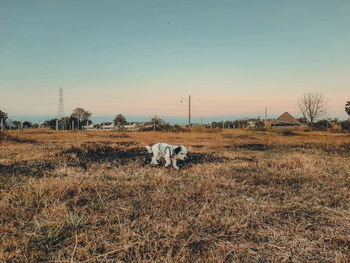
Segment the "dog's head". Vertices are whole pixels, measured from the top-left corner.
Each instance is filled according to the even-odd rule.
[[[186,147],[181,145],[181,146],[176,147],[174,151],[175,153],[175,157],[176,159],[185,160],[187,157],[187,149]]]

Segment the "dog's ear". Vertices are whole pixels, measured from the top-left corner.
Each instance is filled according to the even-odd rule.
[[[174,151],[175,153],[176,154],[177,154],[182,150],[180,146],[176,147]]]

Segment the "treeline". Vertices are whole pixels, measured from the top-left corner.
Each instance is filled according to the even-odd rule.
[[[1,129],[17,129],[40,128],[45,128],[63,130],[80,130],[90,128],[98,129],[103,128],[103,124],[92,124],[91,117],[92,113],[82,108],[78,107],[72,111],[72,115],[64,117],[46,120],[43,124],[33,123],[27,121],[21,122],[16,120],[12,121],[8,121],[8,114],[0,109],[0,121]],[[326,130],[330,129],[337,130],[345,130],[350,131],[350,119],[341,121],[337,118],[331,119],[323,119],[316,121],[313,117],[308,116],[302,110],[304,117],[296,120],[305,125],[311,126],[313,130]],[[191,126],[199,126],[205,128],[211,128],[232,129],[245,128],[266,129],[266,121],[259,119],[243,119],[238,120],[215,122],[215,121],[208,124],[194,124]],[[144,131],[150,130],[161,131],[179,131],[184,130],[184,126],[176,125],[172,125],[155,115],[147,122],[137,123],[139,126],[135,128]],[[121,114],[117,114],[112,122],[110,122],[113,130],[124,130],[128,123],[125,117]],[[305,104],[308,100],[320,100],[320,97],[315,96],[315,94],[308,94],[302,98],[304,99],[303,103],[299,102],[299,105],[302,109],[301,104]],[[345,111],[350,117],[350,101],[347,101],[345,105]],[[314,105],[314,103],[310,103],[310,105]]]
[[[90,120],[92,113],[81,108],[77,108],[73,110],[71,115],[66,117],[58,118],[54,118],[46,120],[42,124],[38,123],[34,123],[27,121],[22,122],[16,120],[12,121],[8,121],[8,114],[5,112],[0,110],[0,122],[2,119],[3,128],[10,129],[17,129],[40,128],[58,129],[63,130],[81,130],[84,125],[89,125],[93,122]]]

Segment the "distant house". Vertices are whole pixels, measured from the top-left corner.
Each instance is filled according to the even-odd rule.
[[[83,126],[82,128],[85,130],[89,130],[94,129],[94,125],[92,122],[91,124]]]
[[[113,122],[104,122],[102,123],[101,124],[101,128],[107,130],[111,130],[115,128],[113,127],[115,127]]]
[[[138,131],[139,129],[138,125],[135,121],[134,123],[130,123],[126,125],[123,126],[124,129],[128,131]]]
[[[247,122],[248,127],[253,128],[255,128],[257,123],[259,120],[257,119],[248,119]]]
[[[129,124],[123,126],[124,130],[129,131],[143,131],[145,129],[153,128],[153,125],[146,122],[132,122],[128,123]]]
[[[300,126],[301,124],[298,120],[293,117],[290,113],[286,112],[279,117],[271,123],[271,127],[289,127]]]

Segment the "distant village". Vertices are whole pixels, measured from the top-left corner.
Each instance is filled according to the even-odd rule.
[[[1,126],[1,130],[28,129],[39,129],[66,130],[83,130],[122,131],[180,131],[189,127],[188,125],[171,124],[156,116],[152,118],[147,122],[136,121],[134,122],[128,122],[123,115],[118,114],[113,121],[98,123],[93,123],[89,117],[85,119],[72,116],[61,118],[55,118],[47,120],[42,123],[33,123],[26,121],[23,122],[10,120],[2,121]],[[263,130],[270,129],[308,129],[309,125],[306,118],[296,118],[286,111],[282,115],[275,119],[249,118],[245,118],[229,121],[216,121],[209,123],[191,123],[191,127],[194,128],[198,127],[210,129],[238,129],[242,128],[247,129],[259,129]],[[337,119],[324,119],[314,123],[314,129],[321,130],[350,130],[350,120],[340,121]]]
[[[91,120],[92,113],[80,107],[74,109],[70,116],[64,116],[62,101],[62,90],[60,90],[60,108],[58,117],[47,120],[42,123],[32,123],[28,121],[23,121],[12,120],[8,118],[8,113],[0,110],[0,130],[25,129],[36,129],[69,130],[73,131],[78,130],[95,130],[118,131],[180,131],[185,129],[197,127],[211,129],[238,129],[242,128],[266,130],[273,129],[281,129],[326,130],[336,131],[350,130],[350,118],[346,120],[340,120],[336,118],[324,118],[326,111],[326,102],[322,95],[318,93],[311,93],[305,94],[298,99],[298,105],[303,117],[301,118],[296,118],[289,113],[285,112],[275,119],[267,118],[267,108],[265,108],[265,118],[243,118],[236,120],[230,120],[207,123],[195,123],[191,122],[190,100],[192,96],[189,96],[189,106],[188,125],[171,124],[156,115],[146,122],[128,122],[123,114],[117,114],[114,119],[108,122],[94,123]],[[344,108],[346,113],[350,116],[350,101],[347,101]]]

